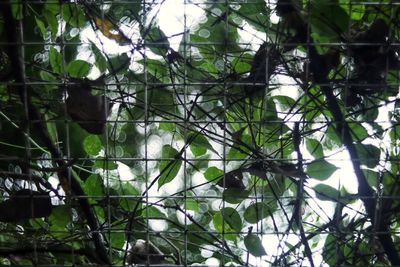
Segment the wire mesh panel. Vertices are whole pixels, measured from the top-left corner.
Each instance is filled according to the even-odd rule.
[[[399,248],[399,184],[398,111],[400,58],[399,51],[399,1],[248,0],[45,1],[20,1],[2,0],[0,4],[0,259],[1,265],[22,266],[387,266],[400,266]]]

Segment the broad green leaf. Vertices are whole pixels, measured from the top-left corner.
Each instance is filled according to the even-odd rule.
[[[87,196],[94,196],[99,197],[103,196],[104,192],[104,183],[100,175],[96,174],[93,174],[89,176],[84,183],[84,190]],[[91,198],[89,199],[94,202],[97,200],[100,200],[100,198],[93,199]]]
[[[159,123],[159,129],[161,129],[165,131],[172,132],[174,132],[176,129],[176,125],[177,124],[173,123],[167,121],[163,121]]]
[[[250,62],[251,58],[248,58],[246,59],[250,61],[244,61],[243,59],[243,55],[242,57],[233,59],[231,64],[234,68],[235,72],[240,74],[241,73],[246,73],[250,71],[251,67],[251,65],[246,62],[249,62]],[[246,57],[246,53],[244,56],[245,57]]]
[[[261,202],[257,202],[247,207],[244,213],[244,219],[248,222],[252,224],[256,223],[261,220],[271,215],[272,212],[270,207],[265,203]]]
[[[170,182],[175,178],[179,171],[182,164],[182,161],[179,159],[175,159],[178,155],[178,151],[171,146],[169,145],[164,145],[162,148],[162,158],[166,158],[166,159],[170,158],[170,160],[161,160],[160,164],[159,165],[160,176],[158,182],[158,188],[159,188],[165,184]]]
[[[147,47],[154,53],[160,55],[166,55],[168,51],[170,46],[169,41],[167,37],[162,30],[158,27],[153,27],[150,29],[142,29],[141,32],[143,38],[144,38],[146,46]]]
[[[86,22],[86,17],[83,10],[82,9],[79,5],[71,3],[72,4],[63,4],[62,7],[62,16],[64,20],[65,21],[73,27],[75,27],[80,28],[85,26]]]
[[[55,73],[62,73],[62,70],[63,62],[61,53],[57,51],[54,47],[51,47],[49,53],[49,58],[52,69]]]
[[[256,0],[248,4],[244,4],[240,5],[240,9],[239,9],[238,13],[248,23],[257,30],[263,33],[270,23],[270,12],[266,7],[265,0]]]
[[[348,31],[349,23],[349,17],[345,10],[336,3],[328,1],[314,1],[311,6],[311,14],[310,19],[312,32],[332,40],[337,40],[342,33]]]
[[[325,145],[327,149],[336,149],[340,146],[342,145],[341,141],[336,131],[336,126],[330,125],[329,125],[325,133],[323,141],[323,145],[325,148]]]
[[[324,245],[322,253],[322,256],[325,262],[330,266],[337,266],[338,258],[338,244],[340,244],[334,234],[329,234],[326,239]]]
[[[60,4],[56,2],[47,2],[44,4],[44,8],[47,12],[48,11],[54,15],[60,14],[58,13],[62,10],[60,10]]]
[[[210,167],[205,171],[204,176],[208,181],[211,181],[215,183],[219,181],[219,180],[223,178],[224,172],[216,167],[212,166],[213,167]]]
[[[47,31],[46,30],[46,26],[45,26],[43,21],[36,16],[35,17],[36,23],[40,31],[43,38],[47,37],[46,36]]]
[[[101,150],[102,148],[102,143],[100,139],[97,135],[89,135],[84,139],[83,143],[84,149],[86,153],[92,156],[97,156]]]
[[[164,213],[162,212],[157,208],[153,206],[149,206],[145,209],[147,209],[147,213],[146,213],[149,217],[160,218],[164,218],[166,217]]]
[[[200,133],[189,133],[187,137],[187,142],[190,143],[190,148],[193,154],[197,157],[204,155],[208,149],[216,153],[217,153],[208,140],[205,136]]]
[[[118,168],[118,165],[114,161],[107,159],[96,158],[94,166],[100,168],[107,170],[114,170]]]
[[[320,180],[324,180],[329,178],[338,168],[334,165],[324,160],[319,159],[314,161],[310,163],[307,167],[306,173],[311,177]]]
[[[367,138],[369,135],[367,131],[361,124],[362,123],[354,122],[349,122],[348,124],[352,135],[354,140],[359,141],[361,141]]]
[[[366,8],[364,4],[357,4],[350,0],[339,0],[340,5],[350,16],[352,20],[360,20],[363,18]]]
[[[306,147],[310,154],[316,159],[323,158],[324,156],[323,148],[320,142],[314,139],[308,138],[306,138]]]
[[[53,16],[55,15],[51,12],[47,10],[44,10],[43,13],[45,17],[50,28],[53,39],[57,34],[59,25],[57,18],[57,16]]]
[[[194,212],[199,212],[199,205],[197,200],[193,198],[187,198],[186,201],[186,206],[185,206],[187,210],[196,211]]]
[[[234,144],[229,150],[227,156],[228,159],[231,160],[235,160],[242,159],[246,158],[249,154],[250,152],[248,148],[242,145],[238,144]],[[241,137],[241,141],[246,144],[251,144],[251,136],[247,134],[242,134]]]
[[[375,189],[378,185],[379,178],[379,174],[377,172],[367,169],[363,169],[362,172],[363,172],[368,183],[371,187],[375,187]]]
[[[248,197],[250,193],[250,191],[237,188],[228,188],[223,191],[223,200],[227,202],[232,204],[236,204],[240,203]]]
[[[107,61],[104,55],[103,54],[93,42],[91,45],[91,48],[94,54],[95,58],[95,65],[99,70],[102,73],[106,71],[108,66]]]
[[[256,257],[260,257],[266,255],[266,252],[259,237],[257,235],[251,234],[249,234],[244,237],[244,243],[249,253]]]
[[[316,195],[317,198],[321,200],[332,201],[337,201],[338,197],[339,199],[340,194],[338,190],[328,185],[324,184],[319,184],[314,187],[314,188]]]
[[[87,76],[88,75],[91,68],[91,66],[88,62],[81,60],[74,60],[67,65],[67,71],[70,76],[76,78],[82,78]]]
[[[120,205],[123,210],[127,211],[132,212],[139,202],[139,210],[141,206],[141,205],[139,201],[142,197],[141,193],[130,183],[126,182],[122,182],[118,187],[117,191],[119,195],[124,197],[119,198]]]
[[[356,148],[358,155],[358,160],[359,160],[361,164],[365,165],[370,168],[375,168],[379,163],[380,158],[380,154],[381,152],[379,148],[373,145],[369,144],[356,144]]]
[[[214,225],[214,226],[218,232],[222,233],[231,232],[240,232],[242,228],[242,222],[241,218],[239,214],[235,209],[228,207],[222,209],[214,215],[213,219]]]
[[[124,228],[120,226],[116,226],[116,227],[111,228],[109,235],[110,241],[110,245],[114,248],[115,248],[119,249],[123,247],[126,241],[126,238]]]
[[[53,207],[51,214],[49,217],[49,222],[51,231],[52,231],[55,236],[63,236],[68,235],[68,232],[66,232],[66,228],[69,223],[70,223],[71,213],[71,207],[65,205],[61,205],[59,206]]]
[[[271,97],[275,100],[274,102],[284,110],[289,110],[295,106],[296,102],[294,99],[288,96],[282,95],[278,95]]]

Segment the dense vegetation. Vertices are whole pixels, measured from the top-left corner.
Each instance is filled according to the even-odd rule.
[[[272,4],[265,0],[217,1],[188,1],[179,13],[183,29],[170,34],[159,15],[168,1],[8,1],[0,1],[0,117],[0,261],[6,265],[124,265],[128,264],[274,266],[400,265],[399,248],[400,202],[398,129],[399,131],[400,9],[399,1],[302,0],[279,0]],[[198,10],[196,14],[185,13],[191,9]]]

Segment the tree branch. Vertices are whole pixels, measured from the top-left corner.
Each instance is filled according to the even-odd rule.
[[[2,11],[6,27],[4,28],[8,43],[7,48],[8,55],[11,60],[13,74],[16,84],[18,84],[18,92],[22,103],[26,106],[29,122],[34,121],[33,127],[38,131],[41,140],[49,150],[53,159],[60,167],[66,165],[61,152],[54,144],[39,112],[32,103],[29,91],[26,85],[26,79],[24,63],[24,57],[20,50],[22,49],[14,46],[21,43],[17,33],[21,33],[21,27],[13,17],[10,1],[1,1],[0,8]],[[78,201],[86,218],[88,224],[92,233],[93,239],[97,252],[98,260],[102,263],[110,264],[107,250],[105,246],[103,237],[99,231],[99,225],[96,216],[91,208],[87,198],[77,179],[71,175],[69,168],[62,168],[57,172],[61,183],[66,192],[71,191],[75,196],[79,196]],[[70,191],[68,189],[70,183]]]

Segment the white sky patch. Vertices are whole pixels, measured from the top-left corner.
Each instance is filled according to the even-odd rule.
[[[195,5],[189,4],[184,4],[185,0],[167,0],[163,3],[158,15],[157,13],[158,24],[161,30],[169,37],[170,47],[176,51],[178,50],[182,39],[185,28],[185,22],[187,29],[190,29],[200,21],[204,20],[204,10],[199,7]],[[152,14],[148,15],[152,17]]]
[[[118,161],[117,162],[118,168],[117,168],[119,176],[122,182],[123,181],[130,181],[134,179],[135,177],[131,171],[130,167],[125,164]]]

